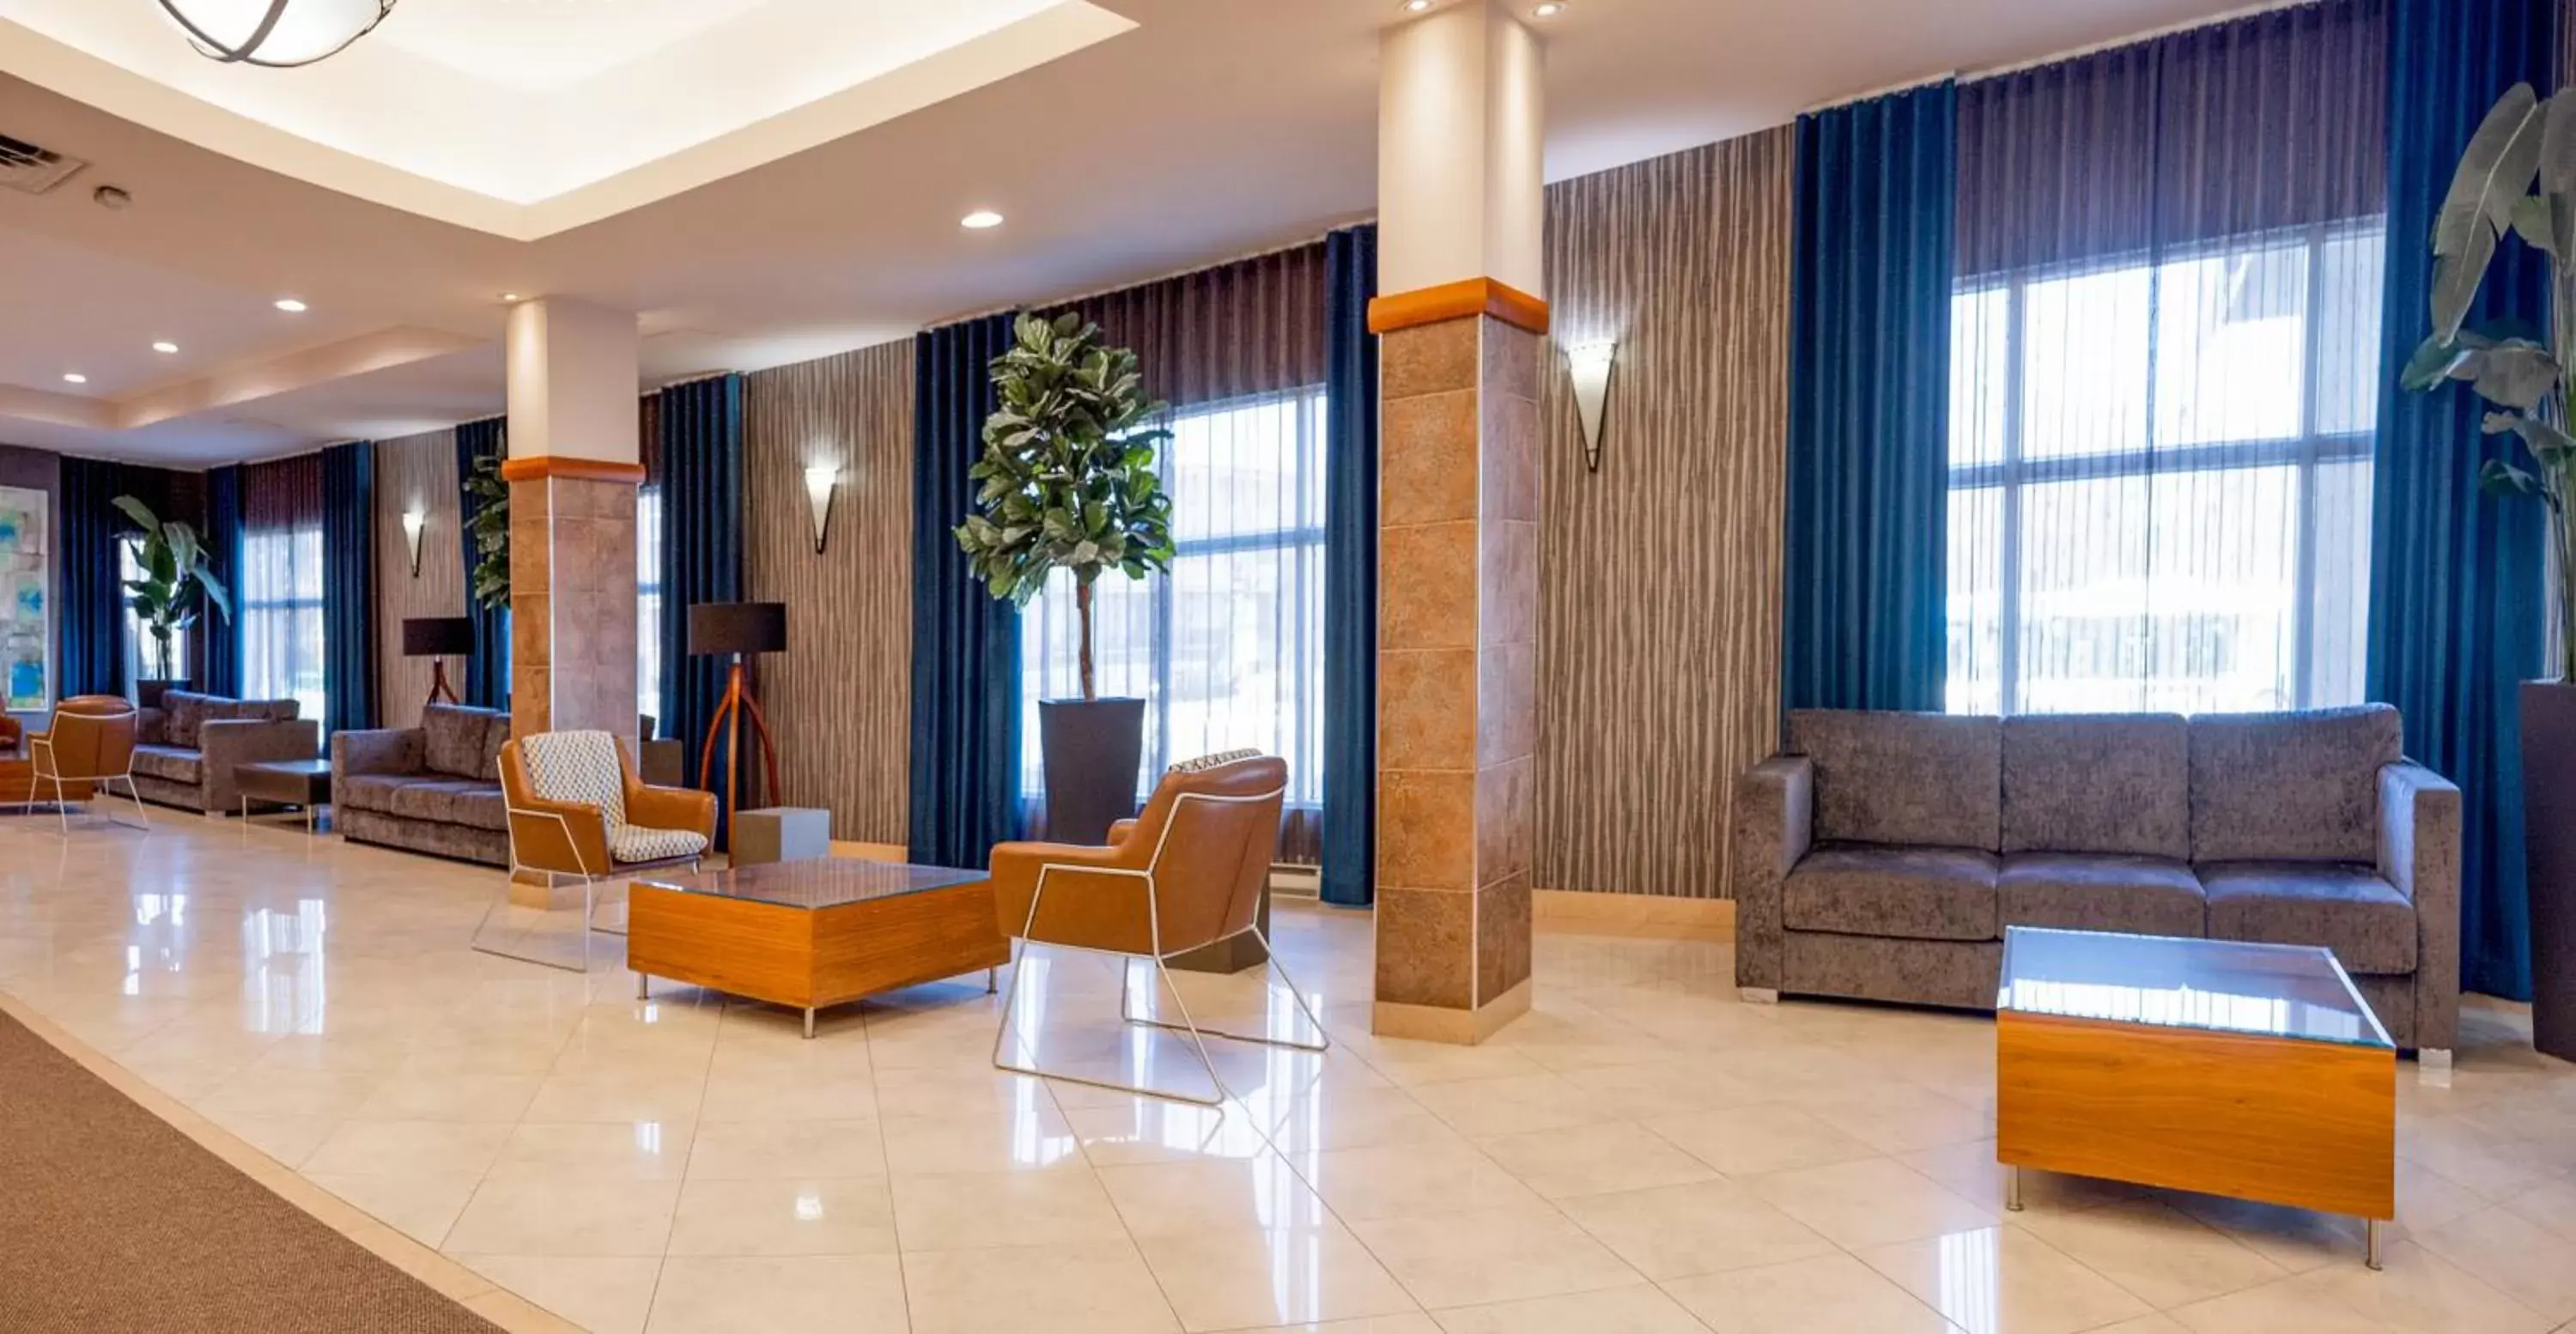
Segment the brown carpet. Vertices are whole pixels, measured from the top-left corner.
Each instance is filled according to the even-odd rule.
[[[499,1329],[390,1265],[278,1197],[122,1095],[5,1014],[0,1014],[0,1334],[161,1334],[351,1334],[500,1334]]]

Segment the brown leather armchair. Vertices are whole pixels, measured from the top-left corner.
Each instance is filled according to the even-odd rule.
[[[1024,970],[1016,967],[995,1045],[994,1064],[1000,1069],[1208,1105],[1221,1103],[1224,1089],[1204,1046],[1204,1035],[1313,1051],[1330,1045],[1310,1004],[1279,965],[1258,922],[1258,909],[1276,845],[1287,774],[1284,760],[1260,755],[1198,770],[1167,772],[1140,816],[1112,827],[1110,844],[1098,847],[1028,842],[1000,843],[992,852],[992,883],[1002,931],[1028,943],[1121,956],[1123,979],[1128,961],[1149,960],[1163,986],[1170,987],[1166,960],[1253,932],[1318,1038],[1313,1044],[1199,1027],[1176,989],[1170,990],[1182,1017],[1177,1025],[1129,1015],[1122,984],[1122,1019],[1186,1033],[1219,1094],[1211,1098],[1060,1075],[1003,1060]]]
[[[70,831],[67,803],[91,799],[100,788],[112,792],[119,782],[134,803],[139,824],[129,826],[149,831],[150,826],[131,772],[140,715],[130,701],[120,696],[82,695],[60,700],[48,731],[28,737],[27,784],[29,805],[41,800],[53,804],[65,835]],[[112,823],[127,823],[109,816]]]
[[[596,884],[645,870],[676,865],[695,867],[713,842],[717,801],[712,793],[645,785],[624,742],[603,731],[536,734],[505,743],[497,763],[506,806],[513,880],[523,873],[541,874],[550,891],[558,877],[577,878],[583,883],[582,962],[578,971],[588,971],[590,934],[592,927]],[[573,971],[573,965],[482,945],[483,927],[477,927],[476,950]],[[486,913],[485,927],[501,904]]]

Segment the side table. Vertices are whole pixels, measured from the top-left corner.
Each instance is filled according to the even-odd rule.
[[[241,798],[241,818],[250,819],[252,802],[301,808],[308,834],[317,832],[319,810],[331,803],[331,770],[328,760],[310,759],[245,763],[235,767],[234,776]]]

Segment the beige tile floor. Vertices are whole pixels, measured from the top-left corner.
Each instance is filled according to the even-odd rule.
[[[608,1332],[1332,1330],[1345,1334],[2001,1334],[2576,1330],[2576,1068],[2535,1056],[2509,1011],[2473,1014],[2448,1089],[2401,1079],[2401,1219],[2384,1274],[2364,1270],[2352,1221],[2062,1178],[2034,1181],[2028,1211],[2007,1216],[1990,1147],[1992,1028],[1981,1018],[1826,1003],[1737,1004],[1724,945],[1544,933],[1537,942],[1537,1011],[1478,1050],[1375,1040],[1367,1034],[1370,934],[1365,916],[1285,907],[1276,936],[1284,958],[1322,1005],[1337,1045],[1324,1057],[1217,1046],[1230,1100],[1222,1112],[995,1073],[987,1063],[999,1006],[977,983],[932,986],[829,1013],[811,1043],[788,1013],[670,986],[643,1003],[613,964],[585,979],[469,951],[496,874],[302,835],[160,813],[152,836],[0,818],[0,990],[347,1203],[570,1321]],[[1185,1085],[1196,1072],[1169,1036],[1116,1023],[1117,974],[1101,959],[1039,955],[1018,1017],[1046,1062]],[[1189,998],[1204,1022],[1285,1027],[1291,1007],[1246,979],[1189,978]]]

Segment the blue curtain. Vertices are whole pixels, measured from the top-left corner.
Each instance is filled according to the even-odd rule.
[[[1376,752],[1376,655],[1380,389],[1378,339],[1367,327],[1367,307],[1377,291],[1377,228],[1369,225],[1333,232],[1326,239],[1326,333],[1327,454],[1325,547],[1324,766],[1320,894],[1325,903],[1364,907],[1373,901]]]
[[[474,623],[475,647],[466,664],[462,702],[470,706],[499,709],[508,707],[510,686],[509,628],[507,607],[484,607],[473,597],[473,573],[479,557],[470,528],[482,505],[465,485],[479,460],[503,456],[505,417],[460,424],[455,431],[455,448],[460,489],[460,534],[466,593],[463,611]]]
[[[240,692],[241,641],[238,604],[240,596],[242,510],[241,505],[241,466],[229,465],[208,470],[206,484],[206,526],[204,537],[210,571],[236,603],[235,619],[228,619],[209,605],[201,614],[203,666],[196,676],[199,689],[212,694],[237,698]]]
[[[379,719],[375,665],[378,646],[374,568],[374,445],[355,441],[322,450],[324,590],[325,733],[373,728]]]
[[[127,523],[111,502],[124,491],[121,467],[110,462],[67,456],[61,461],[61,532],[57,539],[63,576],[60,620],[62,636],[57,692],[60,696],[125,693],[125,608],[119,542]]]
[[[2556,85],[2558,46],[2556,0],[2395,0],[2388,30],[2389,205],[2376,462],[2369,644],[2369,695],[2400,708],[2409,754],[2461,786],[2464,806],[2462,976],[2466,988],[2518,1000],[2531,998],[2530,929],[2524,854],[2517,682],[2543,670],[2542,508],[2534,501],[2487,498],[2476,480],[2485,459],[2512,459],[2515,437],[2481,432],[2484,402],[2456,384],[2424,395],[2398,389],[2399,369],[2428,330],[2430,255],[2423,243],[2465,143],[2496,98],[2517,82],[2530,82],[2545,95]],[[2549,272],[2543,256],[2514,239],[2501,244],[2468,326],[2547,328]]]
[[[1796,128],[1796,198],[1788,471],[1784,696],[1787,706],[1935,710],[1944,705],[1948,395],[1956,156],[1956,87],[1946,82],[1799,117]]]
[[[910,743],[909,856],[917,864],[980,868],[988,864],[991,845],[1013,838],[1018,828],[1019,726],[1019,618],[1009,601],[995,599],[973,574],[951,531],[968,515],[977,486],[966,474],[981,455],[981,426],[997,405],[988,365],[1012,345],[1011,315],[997,314],[920,333],[915,342],[912,706]]]
[[[668,387],[660,396],[658,419],[663,513],[661,646],[664,667],[658,724],[687,747],[689,780],[696,780],[709,728],[722,696],[731,659],[717,656],[689,657],[686,640],[687,611],[692,604],[742,601],[744,521],[741,376],[727,375]],[[757,776],[757,755],[746,753],[742,773]],[[719,812],[719,847],[730,824],[729,812]],[[722,801],[722,756],[715,785]]]

